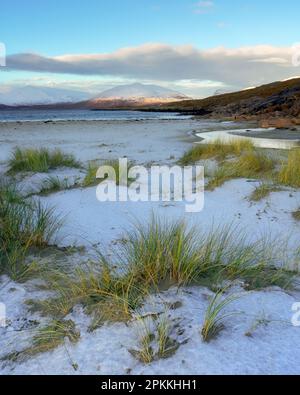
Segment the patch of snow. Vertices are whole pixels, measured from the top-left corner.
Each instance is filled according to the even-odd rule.
[[[87,99],[89,98],[89,94],[75,90],[50,87],[42,86],[21,86],[23,87],[8,85],[4,85],[0,87],[0,103],[6,105],[23,105],[46,104],[50,104],[67,102],[76,102]]]

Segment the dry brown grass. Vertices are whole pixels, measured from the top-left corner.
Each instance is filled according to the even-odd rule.
[[[299,186],[300,188],[300,148],[298,148],[290,151],[288,157],[287,162],[282,164],[281,170],[280,171],[278,175],[278,181],[282,184],[289,186],[298,188]]]
[[[179,162],[181,165],[185,165],[192,164],[202,159],[215,158],[219,160],[223,160],[230,156],[236,156],[246,151],[253,151],[254,147],[251,141],[247,139],[235,140],[225,142],[219,139],[207,144],[199,144],[195,146],[183,155]]]

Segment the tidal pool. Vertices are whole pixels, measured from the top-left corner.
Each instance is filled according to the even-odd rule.
[[[245,129],[225,130],[202,132],[197,132],[196,136],[204,139],[196,143],[201,144],[207,144],[215,142],[217,140],[221,140],[226,143],[226,142],[238,140],[243,140],[247,139],[251,140],[256,147],[264,148],[281,149],[289,149],[294,148],[300,146],[300,130],[299,133],[299,139],[290,139],[274,138],[274,132],[278,130],[275,128],[263,129],[265,128],[256,128],[252,129]],[[253,137],[253,133],[258,135],[261,133],[264,137]],[[265,137],[268,132],[270,133],[270,138]]]

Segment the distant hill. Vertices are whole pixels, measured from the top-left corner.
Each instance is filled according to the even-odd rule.
[[[215,118],[225,118],[241,120],[246,119],[253,119],[260,120],[263,127],[273,126],[282,127],[291,126],[295,124],[300,125],[300,77],[288,80],[276,82],[258,87],[231,93],[219,94],[201,100],[192,100],[178,92],[155,85],[134,84],[119,86],[103,92],[94,99],[75,102],[58,102],[53,104],[29,105],[18,106],[13,108],[56,109],[79,109],[102,110],[108,109],[119,110],[170,111]],[[10,108],[0,104],[0,110]]]
[[[34,87],[30,86],[20,87],[0,87],[0,104],[13,106],[19,108],[26,108],[45,109],[49,108],[56,109],[132,109],[187,100],[190,98],[183,94],[176,91],[155,85],[136,83],[134,84],[118,86],[100,93],[97,97],[85,100],[88,94],[77,91],[43,87]]]
[[[10,108],[11,107],[1,104],[0,105],[0,110],[6,110]]]
[[[137,83],[133,84],[118,86],[103,92],[97,97],[85,102],[86,107],[94,109],[99,109],[129,107],[140,107],[158,104],[187,100],[189,98],[183,94],[160,86],[147,84]]]
[[[33,105],[46,105],[58,103],[64,103],[77,102],[88,99],[90,95],[83,92],[74,90],[57,88],[53,87],[33,86],[29,86],[29,85],[21,87],[19,86],[7,86],[3,85],[5,86],[0,86],[0,102],[2,105],[13,106],[19,106],[24,105],[28,106]]]
[[[165,111],[175,111],[184,112],[197,115],[216,117],[244,118],[251,117],[260,119],[277,118],[300,118],[300,78],[295,78],[285,81],[276,82],[258,87],[237,92],[218,95],[199,100],[188,100],[159,106],[158,110]]]

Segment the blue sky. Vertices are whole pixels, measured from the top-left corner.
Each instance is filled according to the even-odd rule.
[[[263,0],[207,0],[203,1],[179,0],[111,0],[110,2],[102,0],[42,0],[10,0],[1,3],[0,42],[5,43],[7,55],[17,55],[25,53],[32,53],[47,57],[54,57],[69,54],[87,55],[96,54],[113,54],[123,48],[138,48],[148,43],[165,44],[171,47],[184,46],[188,45],[198,51],[204,51],[219,47],[230,49],[238,49],[249,46],[254,48],[260,45],[289,48],[300,40],[299,20],[300,10],[300,2],[296,0],[279,1]],[[175,74],[172,82],[157,73],[137,72],[125,70],[124,64],[114,72],[94,70],[82,76],[78,68],[74,71],[74,67],[57,72],[57,67],[38,67],[28,68],[19,60],[9,63],[9,71],[0,69],[0,84],[21,84],[26,80],[38,81],[42,84],[44,80],[60,86],[81,88],[94,86],[95,90],[122,82],[137,80],[162,83],[170,86],[184,80],[182,89],[186,91],[193,90],[192,85],[193,81],[198,84],[196,90],[201,95],[205,80],[211,85],[218,83],[238,88],[255,82],[254,76],[244,81],[238,78],[236,84],[229,77],[214,79],[200,67],[199,76],[194,72]],[[279,59],[275,50],[269,58],[270,71],[274,69],[270,59]],[[297,70],[285,70],[287,78]],[[266,76],[266,81],[274,76],[271,71]],[[182,61],[178,65],[175,60],[174,68],[182,67]],[[281,74],[277,72],[278,61],[274,78]],[[145,70],[151,67],[151,63],[144,66]],[[257,57],[256,52],[252,57],[255,62]],[[189,53],[189,65],[193,60]],[[266,73],[266,68],[262,67],[262,72]],[[230,67],[227,62],[223,67]]]
[[[10,0],[1,3],[1,21],[0,34],[7,47],[7,52],[12,53],[32,51],[50,55],[70,53],[86,53],[112,51],[124,46],[134,46],[147,42],[163,42],[171,44],[191,44],[204,48],[222,45],[230,47],[259,44],[288,45],[300,40],[299,22],[300,4],[298,0],[281,1],[267,0],[216,0],[213,7],[207,7],[206,13],[197,13],[197,1],[181,0],[112,0],[108,1],[100,0],[42,0]]]

